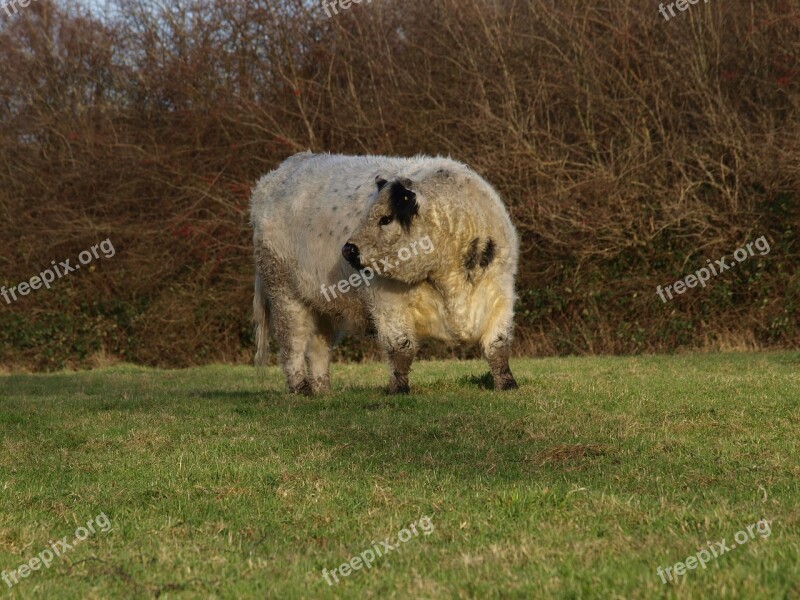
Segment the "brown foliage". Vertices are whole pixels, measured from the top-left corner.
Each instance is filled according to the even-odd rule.
[[[252,271],[246,201],[255,180],[298,150],[406,155],[449,154],[474,166],[496,186],[509,205],[522,238],[518,322],[521,351],[541,353],[623,353],[709,347],[798,345],[800,296],[797,237],[800,214],[800,0],[696,4],[666,23],[654,7],[636,0],[585,3],[577,0],[373,0],[326,19],[318,5],[298,0],[191,1],[167,9],[142,1],[114,0],[110,14],[100,19],[81,9],[39,0],[9,19],[0,13],[0,205],[5,231],[0,249],[0,283],[10,287],[108,237],[118,254],[8,305],[0,299],[0,361],[42,368],[85,363],[99,352],[146,364],[183,366],[205,362],[249,360],[252,342],[249,323]],[[664,305],[655,294],[656,285],[667,285],[764,234],[773,250]],[[358,343],[345,352],[364,352]]]

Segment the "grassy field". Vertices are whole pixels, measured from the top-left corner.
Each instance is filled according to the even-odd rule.
[[[288,396],[278,370],[215,366],[174,372],[124,366],[91,372],[0,376],[0,569],[10,572],[103,512],[113,529],[97,532],[10,588],[0,580],[0,594],[21,598],[246,598],[592,598],[701,597],[800,598],[800,353],[793,353],[517,360],[511,364],[522,388],[504,394],[485,389],[487,367],[481,362],[421,362],[412,371],[412,396],[384,396],[385,368],[379,364],[334,366],[332,394],[315,399]],[[329,586],[321,572],[333,569],[426,516],[431,526],[372,563]],[[665,585],[656,572],[725,539],[730,548],[737,533],[765,517],[771,534],[760,534]]]

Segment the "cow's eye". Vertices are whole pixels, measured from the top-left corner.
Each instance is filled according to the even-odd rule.
[[[382,217],[381,217],[379,221],[379,226],[383,226],[387,225],[392,222],[393,219],[391,215],[386,215]]]

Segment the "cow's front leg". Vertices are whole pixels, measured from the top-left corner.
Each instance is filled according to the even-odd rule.
[[[388,394],[407,394],[410,392],[409,381],[409,374],[413,360],[417,351],[416,343],[410,335],[402,333],[397,333],[384,340],[384,347],[388,360],[390,371],[390,379],[388,389]]]

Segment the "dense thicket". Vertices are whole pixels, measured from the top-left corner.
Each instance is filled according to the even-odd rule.
[[[327,18],[319,5],[290,0],[182,1],[168,8],[143,0],[110,0],[106,14],[40,0],[10,18],[0,12],[0,284],[11,286],[110,237],[117,253],[8,305],[0,298],[0,362],[39,368],[88,363],[99,354],[157,366],[250,360],[252,344],[249,320],[252,274],[247,207],[249,190],[258,177],[298,150],[393,154],[449,154],[474,166],[496,186],[509,206],[521,236],[524,254],[519,275],[518,351],[538,353],[629,353],[694,348],[799,346],[800,281],[797,234],[800,218],[800,0],[698,3],[666,22],[653,4],[636,0],[373,0]],[[665,304],[654,291],[763,235],[772,249]],[[370,347],[357,343],[346,352],[359,357]]]

